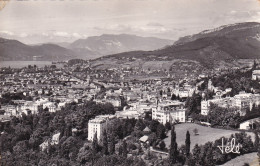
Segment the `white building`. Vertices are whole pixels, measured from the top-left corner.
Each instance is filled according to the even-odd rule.
[[[124,118],[122,119],[132,118],[139,119],[140,115],[141,116],[139,112],[135,110],[132,110],[128,109],[130,110],[121,111],[117,111],[116,114],[117,118]]]
[[[164,124],[167,122],[173,123],[173,122],[177,121],[181,122],[185,122],[185,113],[186,109],[184,109],[184,104],[181,102],[177,102],[174,104],[160,104],[155,107],[152,108],[152,119],[157,120],[161,123]]]
[[[98,141],[102,139],[104,130],[106,129],[109,123],[113,119],[117,116],[113,115],[98,115],[100,116],[96,116],[95,119],[89,120],[88,125],[88,139],[89,141],[93,141],[94,135],[97,134],[97,137]]]
[[[180,97],[181,98],[185,98],[190,97],[195,93],[196,87],[192,86],[188,84],[184,84],[183,87],[175,86],[177,87],[173,90],[171,95],[173,95],[173,94]]]
[[[201,114],[204,115],[208,115],[209,110],[210,108],[210,104],[212,103],[217,105],[220,107],[236,107],[242,116],[243,115],[245,114],[245,110],[251,110],[253,106],[253,104],[258,105],[260,104],[260,94],[254,94],[242,92],[238,93],[240,94],[234,96],[234,97],[219,98],[217,99],[205,100],[201,101]]]
[[[254,94],[242,92],[238,93],[240,94],[234,96],[234,98],[236,102],[236,106],[240,108],[241,109],[245,108],[249,108],[251,110],[253,106],[253,104],[258,105],[260,104],[260,94]]]
[[[39,109],[40,104],[39,106],[39,104],[32,101],[26,101],[28,102],[24,103],[25,104],[21,106],[21,110],[25,113],[29,111],[26,110],[30,110],[32,114],[37,114]]]
[[[58,144],[59,144],[60,134],[60,132],[57,133],[52,136],[52,138],[51,145]]]
[[[235,107],[236,105],[235,100],[231,99],[233,98],[227,97],[225,98],[219,98],[208,100],[202,100],[201,103],[201,114],[204,115],[208,115],[208,114],[210,110],[210,104],[212,103],[218,105],[220,107],[226,108],[229,107]]]
[[[54,134],[50,140],[50,138],[46,139],[43,143],[39,145],[40,148],[43,152],[46,148],[47,150],[47,147],[51,145],[55,145],[59,144],[60,136],[60,132],[59,132],[55,134]]]
[[[204,115],[208,115],[209,111],[209,107],[210,105],[209,101],[204,100],[202,101],[201,102],[201,114]]]
[[[100,103],[105,104],[106,103],[110,103],[115,107],[121,107],[121,100],[117,97],[109,97],[111,96],[107,97],[106,98],[106,95],[104,99],[97,99],[93,100],[97,103]]]
[[[11,116],[15,116],[19,115],[19,114],[16,107],[13,105],[8,105],[6,106],[2,106],[1,109],[5,111],[4,115]]]
[[[55,103],[49,101],[42,104],[43,105],[43,109],[48,108],[49,112],[56,112],[57,108],[55,104]]]
[[[252,74],[252,80],[260,80],[260,70],[254,70]]]

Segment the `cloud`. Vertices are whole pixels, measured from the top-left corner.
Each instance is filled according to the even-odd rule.
[[[49,34],[44,32],[40,35],[47,37],[49,36]]]
[[[238,19],[238,20],[241,19],[247,19],[249,20],[254,17],[259,16],[259,13],[260,11],[258,10],[242,11],[239,11],[233,10],[229,12],[222,16],[225,16],[223,17]]]
[[[94,29],[103,32],[110,31],[114,32],[125,33],[138,33],[136,34],[145,33],[163,33],[171,31],[171,29],[161,26],[158,25],[154,26],[142,25],[138,25],[120,24],[112,24],[114,25],[110,25],[101,27],[94,27]]]
[[[81,38],[82,36],[81,35],[77,33],[73,33],[72,36],[76,38]]]
[[[23,38],[28,36],[28,34],[26,33],[22,33],[18,36]]]
[[[162,27],[163,25],[159,23],[155,22],[151,22],[146,25],[148,26],[157,26],[155,27],[159,26]]]
[[[103,31],[110,31],[121,32],[128,31],[126,30],[130,31],[132,30],[132,26],[131,26],[127,24],[110,24],[112,25],[101,26],[97,26],[93,27],[94,30]]]
[[[52,35],[47,33],[43,33],[42,35],[47,36],[59,37],[68,38],[76,38],[76,39],[84,37],[83,36],[83,35],[77,32],[69,33],[70,32],[56,31],[58,32],[53,32]]]
[[[65,32],[54,32],[53,35],[59,37],[71,37],[71,35],[69,33]]]
[[[239,18],[237,19],[242,18],[250,18],[251,17],[251,13],[247,11],[235,11],[233,10],[226,15],[228,16],[232,16],[230,17]]]
[[[13,32],[7,31],[3,30],[5,31],[0,31],[1,34],[6,35],[13,36],[15,34]]]

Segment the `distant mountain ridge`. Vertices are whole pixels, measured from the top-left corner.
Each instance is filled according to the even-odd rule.
[[[0,60],[32,60],[36,57],[37,60],[47,60],[51,61],[62,60],[67,60],[77,58],[85,59],[98,58],[94,61],[100,61],[101,64],[110,63],[109,59],[121,59],[123,63],[128,63],[129,60],[134,61],[133,59],[140,59],[144,61],[172,61],[178,59],[195,61],[207,66],[211,66],[216,61],[240,59],[260,59],[260,23],[252,22],[247,22],[245,23],[241,23],[222,26],[216,29],[203,31],[197,34],[180,38],[179,40],[174,43],[170,40],[161,39],[150,37],[139,37],[139,36],[123,34],[119,35],[107,35],[95,36],[78,40],[70,44],[66,43],[61,43],[67,47],[67,48],[62,47],[55,44],[45,44],[33,46],[26,45],[16,40],[11,40],[0,38]],[[146,50],[155,50],[153,51],[144,51]],[[107,56],[102,55],[112,54]]]
[[[103,57],[102,59],[111,58],[121,59],[122,58],[137,58],[142,59],[147,61],[151,60],[156,61],[170,61],[176,59],[180,59],[193,60],[209,66],[216,61],[222,60],[243,59],[260,59],[260,23],[249,22],[247,23],[242,23],[223,26],[217,29],[204,31],[198,34],[181,38],[172,45],[163,49],[152,51],[137,51],[129,52],[113,55]]]
[[[105,34],[100,36],[95,36],[89,37],[85,39],[81,39],[77,40],[69,45],[67,48],[71,49],[81,54],[85,52],[89,53],[92,52],[96,57],[100,56],[113,54],[130,51],[144,50],[142,51],[154,50],[173,44],[172,40],[161,39],[153,37],[142,37],[134,35],[124,34],[115,35],[109,34]]]
[[[0,39],[0,60],[3,61],[10,60],[8,61],[17,60],[26,60],[24,61],[36,60],[57,61],[66,60],[70,59],[75,58],[75,53],[72,51],[68,49],[58,46],[54,44],[45,44],[32,46],[26,45],[16,40],[12,40],[1,38]]]
[[[222,36],[231,37],[250,37],[248,36],[257,34],[260,35],[259,29],[260,25],[259,23],[255,22],[250,22],[246,23],[240,23],[228,25],[226,25],[213,29],[209,30],[205,30],[197,34],[188,36],[182,37],[173,44],[182,44],[196,40],[201,38],[210,37],[214,37],[218,36],[218,37]]]
[[[80,39],[72,43],[68,43],[66,42],[54,44],[48,43],[49,44],[31,45],[27,45],[20,42],[16,40],[12,40],[0,38],[0,61],[15,60],[26,60],[26,61],[35,59],[38,60],[56,61],[74,59],[74,58],[89,59],[94,59],[102,56],[116,53],[120,53],[125,51],[142,50],[154,50],[163,47],[167,45],[173,44],[173,41],[151,37],[139,37],[139,36],[123,34],[119,35],[103,35],[90,37],[86,39]]]

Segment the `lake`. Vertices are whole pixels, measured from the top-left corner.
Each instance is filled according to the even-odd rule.
[[[47,65],[52,65],[52,62],[50,61],[0,61],[0,68],[4,67],[8,67],[10,66],[12,68],[20,68],[27,67],[29,65],[34,66],[32,65],[36,65],[38,67],[44,67],[45,65],[49,66]],[[56,66],[60,66],[60,64],[55,64]]]

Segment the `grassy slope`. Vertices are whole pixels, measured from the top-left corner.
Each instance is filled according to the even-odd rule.
[[[252,153],[251,153],[239,156],[233,159],[222,165],[220,166],[243,166],[245,162],[246,163],[247,163],[251,166],[259,166],[258,161],[258,157],[256,152]]]
[[[238,133],[238,131],[229,130],[210,128],[212,127],[207,127],[192,123],[184,123],[182,124],[177,124],[175,127],[176,134],[177,138],[176,140],[178,144],[178,147],[185,144],[186,134],[187,130],[189,130],[191,137],[191,149],[193,149],[194,145],[197,144],[202,145],[209,141],[214,141],[217,139],[218,139],[223,136],[226,137],[230,137],[231,134]],[[166,148],[170,146],[170,141],[171,137],[170,134],[170,130],[167,135],[168,137],[164,140],[166,144]],[[193,132],[194,128],[197,128],[198,130],[198,134],[200,135],[195,136]],[[254,140],[254,134],[252,133],[247,133],[250,134],[252,139]]]

